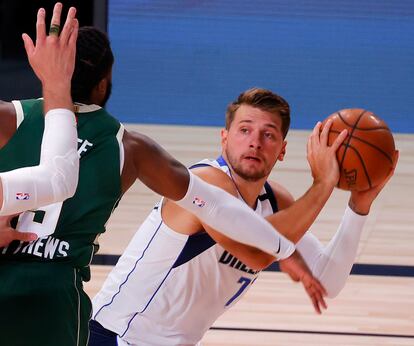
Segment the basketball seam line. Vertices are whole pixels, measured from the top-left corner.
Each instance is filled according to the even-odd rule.
[[[367,110],[363,110],[361,114],[359,116],[357,120],[351,130],[351,133],[349,134],[349,138],[345,146],[344,152],[340,163],[340,171],[342,171],[343,163],[347,150],[350,146],[349,144],[352,138],[352,134],[353,134],[358,123],[362,118],[365,113],[367,113]],[[359,155],[363,168],[364,168],[364,172],[368,181],[369,186],[370,188],[372,187],[369,175],[367,174],[365,165],[363,161]],[[344,119],[341,114],[339,110],[337,113],[340,119],[348,126],[350,126]],[[338,180],[338,188],[340,182]]]
[[[357,140],[377,150],[385,156],[390,162],[392,165],[393,161],[392,158],[383,150],[377,146],[357,136],[353,136],[352,138]],[[336,130],[331,130],[332,133],[336,133],[338,134],[341,132]],[[352,147],[351,144],[350,147]]]

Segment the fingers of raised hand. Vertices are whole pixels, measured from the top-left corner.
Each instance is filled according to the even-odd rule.
[[[60,37],[60,41],[64,44],[68,43],[68,42],[73,34],[77,26],[77,21],[75,18],[76,12],[76,8],[72,7],[71,7],[68,12],[65,23],[62,30]]]
[[[46,14],[44,9],[42,8],[40,8],[37,13],[36,30],[36,45],[44,41],[46,37],[46,29],[45,18]]]
[[[76,48],[76,42],[78,34],[79,24],[78,20],[76,18],[74,19],[73,20],[73,27],[71,33],[69,37],[68,45]]]
[[[34,50],[34,44],[31,38],[25,33],[21,35],[24,42],[25,51],[26,51],[28,57],[29,57],[33,54]]]
[[[51,23],[49,31],[49,35],[50,39],[55,39],[56,41],[59,36],[60,26],[60,20],[62,9],[62,4],[60,3],[56,3],[53,10],[53,14],[52,16]]]

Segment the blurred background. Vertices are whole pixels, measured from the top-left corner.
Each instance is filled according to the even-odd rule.
[[[292,107],[292,129],[310,129],[316,121],[342,108],[365,108],[373,111],[387,122],[394,132],[414,133],[414,99],[413,95],[414,85],[414,0],[258,0],[252,1],[208,0],[86,0],[80,1],[62,1],[67,9],[71,5],[78,7],[78,15],[81,25],[95,25],[108,32],[115,55],[112,96],[107,106],[109,111],[121,121],[131,123],[222,126],[226,105],[244,90],[253,86],[269,88],[286,98]],[[21,32],[28,32],[34,37],[33,27],[37,8],[44,6],[50,14],[55,1],[0,0],[0,99],[7,100],[40,96],[40,88],[26,61],[21,36]]]

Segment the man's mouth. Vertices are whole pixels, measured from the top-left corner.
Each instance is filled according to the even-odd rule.
[[[244,159],[250,161],[257,162],[261,162],[261,159],[255,156],[245,156]]]

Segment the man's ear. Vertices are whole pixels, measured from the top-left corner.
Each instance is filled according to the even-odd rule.
[[[227,143],[228,130],[224,128],[222,129],[221,130],[221,143],[223,149],[224,147]]]
[[[108,80],[105,76],[105,78],[101,79],[97,86],[97,91],[100,93],[98,94],[105,95],[106,93],[106,92],[108,85]]]
[[[284,159],[284,155],[285,157],[286,151],[287,142],[286,139],[283,143],[281,152],[279,153],[278,157],[278,161],[283,161]]]

